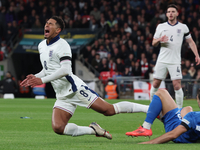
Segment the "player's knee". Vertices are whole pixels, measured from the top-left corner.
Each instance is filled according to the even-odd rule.
[[[156,88],[158,88],[160,85],[161,81],[157,80],[156,79],[153,83],[153,87]]]
[[[181,88],[181,84],[178,82],[174,82],[173,85],[175,91],[179,90]]]
[[[160,89],[154,94],[160,97],[161,96],[168,91],[165,89]]]
[[[193,110],[194,109],[190,106],[186,106],[188,107],[184,107],[186,108],[188,112],[192,112]]]
[[[65,126],[66,125],[62,125],[56,124],[57,125],[52,125],[52,127],[55,133],[59,134],[63,134]]]
[[[104,116],[111,116],[115,114],[115,111],[113,105],[112,106],[105,110],[103,113]]]
[[[176,91],[180,89],[181,87],[177,85],[178,86],[174,86],[174,90]]]

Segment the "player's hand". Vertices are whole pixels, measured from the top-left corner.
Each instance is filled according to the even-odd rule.
[[[25,87],[29,86],[28,83],[29,80],[33,78],[37,78],[33,75],[31,74],[27,76],[26,79],[23,80],[20,84],[20,86],[24,86]]]
[[[168,37],[165,35],[160,38],[160,42],[164,43],[168,41]]]
[[[200,57],[198,56],[199,57],[195,57],[196,65],[199,65],[200,63]]]
[[[35,78],[37,77],[29,79],[29,82],[28,80],[27,84],[32,87],[43,84],[42,80],[40,79],[42,78]]]
[[[140,144],[154,144],[149,141],[147,141],[145,142],[137,143]]]

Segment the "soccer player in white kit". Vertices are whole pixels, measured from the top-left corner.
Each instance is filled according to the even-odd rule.
[[[161,46],[160,51],[155,68],[155,71],[153,75],[153,83],[150,92],[150,100],[152,100],[152,98],[155,93],[158,89],[162,80],[166,78],[167,72],[169,72],[173,85],[175,92],[175,96],[176,102],[179,108],[182,108],[183,102],[183,96],[184,98],[183,92],[181,86],[182,73],[181,70],[181,46],[184,38],[189,45],[195,56],[195,60],[197,65],[199,65],[200,61],[199,55],[197,51],[197,48],[189,32],[188,26],[184,24],[177,21],[178,11],[176,5],[172,4],[170,4],[167,9],[166,15],[168,19],[168,21],[164,23],[159,24],[156,29],[156,31],[153,38],[152,45],[157,46],[160,42]]]
[[[21,86],[29,86],[33,87],[44,83],[51,82],[52,85],[56,94],[56,101],[53,108],[52,119],[52,127],[55,133],[59,134],[75,136],[83,135],[88,134],[105,137],[112,140],[112,135],[105,130],[100,127],[97,123],[93,122],[88,126],[79,126],[73,123],[68,123],[69,119],[71,118],[75,111],[77,105],[92,109],[106,116],[114,115],[120,113],[147,112],[149,106],[129,102],[125,102],[125,101],[113,104],[113,105],[108,103],[98,96],[98,94],[89,88],[82,80],[72,73],[71,60],[72,56],[71,49],[69,45],[64,39],[60,38],[59,34],[64,28],[64,24],[63,20],[56,16],[52,16],[46,23],[44,29],[44,35],[45,39],[38,45],[38,49],[40,54],[40,59],[43,69],[38,73],[34,75],[30,74],[26,78],[21,84]]]

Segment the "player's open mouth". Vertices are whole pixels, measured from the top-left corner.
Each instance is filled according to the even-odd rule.
[[[49,30],[45,29],[45,30],[44,33],[45,31],[45,36],[49,34]]]

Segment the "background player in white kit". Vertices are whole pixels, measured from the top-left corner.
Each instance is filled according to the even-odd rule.
[[[108,103],[99,97],[97,93],[88,88],[86,84],[79,78],[72,73],[71,62],[72,55],[70,46],[65,40],[59,37],[59,33],[64,29],[64,24],[63,20],[56,16],[54,16],[47,21],[44,28],[44,35],[45,39],[38,45],[38,49],[40,54],[40,59],[43,69],[38,73],[34,75],[30,74],[21,84],[21,86],[29,86],[33,87],[50,81],[56,93],[56,101],[53,108],[52,119],[52,127],[55,133],[60,134],[75,136],[83,135],[87,134],[91,134],[105,137],[112,140],[112,136],[105,130],[101,128],[98,124],[94,122],[90,124],[90,127],[86,126],[79,126],[73,123],[67,123],[72,116],[76,109],[77,105],[89,108],[91,108],[96,111],[105,115],[105,116],[109,116],[114,115],[120,113],[147,112],[149,106],[128,102],[120,102],[112,105]]]
[[[158,89],[162,80],[166,78],[167,72],[169,72],[173,85],[175,92],[175,96],[176,102],[179,108],[182,108],[183,102],[183,92],[181,86],[182,73],[181,70],[181,48],[184,36],[186,41],[189,45],[195,56],[195,60],[198,66],[200,62],[200,60],[199,55],[197,51],[197,48],[189,32],[189,30],[187,26],[177,21],[178,11],[176,5],[172,4],[170,4],[167,9],[166,15],[168,19],[168,21],[164,23],[162,23],[157,26],[156,31],[153,38],[152,45],[157,46],[160,42],[161,46],[160,51],[155,68],[153,83],[150,92],[150,96],[151,94],[150,100],[152,100],[152,98],[155,93]]]

